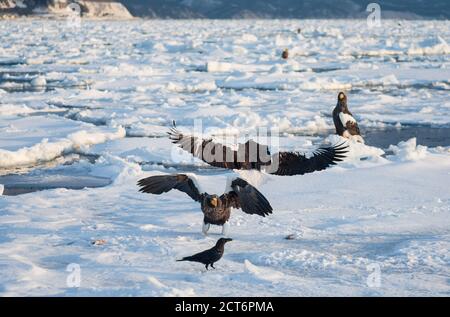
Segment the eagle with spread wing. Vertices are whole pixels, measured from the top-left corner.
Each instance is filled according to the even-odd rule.
[[[343,160],[347,151],[348,146],[342,143],[329,147],[321,147],[314,152],[312,156],[308,157],[304,154],[297,152],[281,152],[271,155],[268,146],[259,144],[251,140],[248,141],[244,144],[239,144],[236,150],[220,143],[216,143],[211,139],[204,139],[194,136],[182,134],[176,127],[175,121],[172,128],[168,132],[170,140],[181,148],[212,166],[221,168],[243,170],[258,170],[267,172],[271,174],[287,176],[296,175],[301,175],[323,170]]]
[[[332,113],[334,123],[337,134],[348,139],[352,139],[363,144],[364,140],[361,135],[359,127],[357,122],[348,108],[347,103],[347,97],[342,91],[338,95],[338,100],[337,104]]]
[[[185,193],[195,201],[199,202],[204,215],[202,232],[206,235],[211,224],[222,226],[222,234],[226,235],[229,226],[228,221],[231,214],[231,208],[239,209],[248,214],[255,214],[264,217],[272,213],[273,209],[267,199],[257,189],[241,178],[236,178],[231,181],[231,190],[219,196],[215,194],[201,193],[194,177],[183,174],[173,174],[171,175],[158,175],[145,178],[138,181],[139,191],[144,193],[159,194],[165,193],[173,189],[175,189]]]

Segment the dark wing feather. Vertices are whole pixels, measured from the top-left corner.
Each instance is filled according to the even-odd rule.
[[[335,126],[336,134],[342,136],[345,130],[345,128],[342,123],[339,117],[339,111],[340,113],[339,107],[339,103],[334,109],[332,114],[333,120]]]
[[[230,148],[222,144],[213,142],[213,139],[203,139],[188,135],[184,135],[173,126],[168,132],[170,140],[175,144],[179,145],[182,149],[188,152],[212,166],[221,168],[232,169],[260,169],[261,166],[270,164],[270,154],[267,146],[259,144],[250,140],[244,144],[239,144],[237,151]]]
[[[199,262],[205,264],[213,263],[217,261],[222,257],[222,253],[217,252],[216,248],[214,247],[212,248],[193,255],[185,257],[176,261],[188,261]]]
[[[184,257],[181,259],[176,261],[191,261],[203,263],[205,264],[209,262],[210,258],[212,257],[211,254],[212,253],[211,250],[206,250],[199,253],[195,254],[191,256]]]
[[[332,147],[319,148],[310,159],[301,153],[283,152],[275,154],[271,159],[268,147],[249,140],[244,144],[240,144],[237,151],[218,143],[214,143],[211,139],[202,139],[192,136],[185,136],[173,126],[168,133],[173,143],[177,144],[184,150],[188,152],[212,166],[217,167],[231,169],[254,169],[261,170],[262,167],[266,172],[277,175],[301,175],[325,169],[333,165],[345,158],[346,148],[343,143]]]
[[[230,206],[235,208],[239,208],[243,211],[248,214],[257,214],[264,217],[272,213],[273,209],[267,199],[254,187],[241,178],[236,178],[238,179],[233,180],[231,184],[232,191],[223,195],[222,197],[226,202],[226,204]]]
[[[280,175],[301,175],[323,170],[343,160],[347,151],[348,146],[342,143],[331,147],[322,147],[315,151],[312,157],[308,158],[302,154],[294,152],[282,152],[278,153],[278,164],[274,164],[274,166],[279,165],[275,172],[269,171],[271,174]]]
[[[161,194],[169,191],[173,189],[176,189],[185,193],[189,196],[196,201],[201,201],[201,195],[198,188],[195,185],[192,179],[190,179],[187,175],[181,174],[176,174],[174,175],[161,175],[153,176],[139,180],[137,185],[141,187],[139,191],[145,193],[157,194]]]

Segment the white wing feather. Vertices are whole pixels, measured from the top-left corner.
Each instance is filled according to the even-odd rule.
[[[344,127],[345,127],[348,121],[356,123],[356,120],[350,115],[346,114],[342,112],[340,112],[339,115],[339,117]]]

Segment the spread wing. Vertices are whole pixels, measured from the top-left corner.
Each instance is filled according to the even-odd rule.
[[[272,213],[273,209],[267,199],[256,188],[249,184],[244,180],[240,178],[236,178],[231,184],[232,191],[225,194],[221,197],[227,206],[238,208],[242,209],[245,213],[250,214],[256,214],[264,217]]]
[[[259,144],[250,140],[244,144],[240,144],[237,151],[218,143],[214,143],[212,139],[203,139],[188,135],[184,135],[173,126],[168,133],[173,143],[177,144],[184,150],[201,159],[212,166],[230,169],[243,169],[247,170],[251,169],[264,170],[269,173],[277,175],[301,175],[325,169],[333,165],[342,160],[345,156],[347,146],[341,144],[330,147],[319,148],[310,159],[301,153],[283,152],[275,154],[271,157],[267,146]]]
[[[320,148],[314,152],[312,157],[308,158],[303,154],[292,152],[282,152],[278,153],[278,162],[273,160],[272,170],[268,172],[277,175],[301,175],[323,170],[343,160],[347,151],[348,146],[343,143],[330,147],[324,147]]]
[[[203,139],[189,135],[184,135],[174,126],[168,131],[169,137],[173,143],[178,145],[184,150],[188,152],[212,166],[229,169],[260,169],[262,166],[270,164],[270,154],[267,145],[261,145],[251,140],[243,144],[239,144],[237,151],[220,143],[216,143],[211,139]]]
[[[193,180],[184,174],[175,174],[173,175],[161,175],[151,176],[147,178],[142,179],[138,181],[138,186],[141,187],[139,191],[145,193],[158,194],[158,195],[169,191],[173,189],[176,189],[189,195],[193,200],[201,202],[201,195],[198,188],[195,184]]]

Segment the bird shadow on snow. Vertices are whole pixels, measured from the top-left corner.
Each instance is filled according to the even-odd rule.
[[[210,273],[215,270],[207,270],[200,265],[200,269],[198,263],[195,265],[197,263],[185,263],[183,267],[180,266],[179,271],[183,272],[174,272],[166,273],[168,272],[161,273],[161,275],[165,281],[171,281],[175,283],[182,281],[192,283],[200,283],[202,280],[203,274]]]
[[[157,238],[176,238],[180,237],[184,239],[202,240],[206,240],[204,235],[202,233],[194,231],[181,231],[171,230],[167,230],[150,232],[152,233],[145,236]],[[146,233],[150,233],[148,230]]]
[[[334,218],[330,219],[324,219],[318,224],[309,227],[312,229],[319,230],[324,230],[328,228],[335,228],[342,225],[352,224],[356,223],[360,220],[358,219],[352,219],[348,218],[344,219],[340,218]]]
[[[247,260],[251,261],[252,263],[256,263],[260,262],[260,257],[264,254],[260,252],[236,252],[228,255],[228,259],[232,260],[237,263],[242,264]]]
[[[14,239],[7,236],[6,229],[5,232],[0,231],[0,244],[12,242]]]
[[[407,249],[412,241],[440,241],[436,236],[428,234],[419,235],[415,234],[373,234],[369,235],[365,234],[338,234],[323,239],[315,238],[309,239],[291,240],[296,243],[292,248],[300,251],[305,250],[311,252],[313,256],[318,255],[320,260],[325,255],[325,259],[330,256],[337,261],[337,267],[331,266],[327,268],[313,263],[311,265],[306,262],[301,266],[301,270],[309,275],[314,276],[323,274],[331,276],[341,268],[356,268],[363,264],[358,264],[360,260],[365,259],[367,263],[379,263],[382,265],[386,262],[388,266],[395,265],[390,268],[399,271],[409,270],[406,266],[408,261],[406,253],[402,249]],[[420,271],[432,271],[435,269],[420,265]],[[347,259],[351,254],[351,260]],[[259,258],[260,262],[265,262]],[[393,261],[398,264],[390,263]],[[296,263],[295,259],[292,264]],[[314,256],[310,259],[314,260]],[[285,268],[289,269],[289,265]]]
[[[404,246],[407,246],[409,242],[419,240],[423,241],[427,240],[432,241],[440,241],[435,235],[429,234],[412,234],[404,233],[406,234],[387,233],[375,233],[373,234],[339,234],[339,241],[352,244],[356,247],[356,251],[352,251],[352,255],[369,257],[382,256],[393,256],[397,254],[399,249]]]
[[[440,241],[435,236],[428,234],[419,235],[415,234],[376,234],[336,234],[322,238],[317,237],[288,240],[285,244],[285,250],[293,252],[287,254],[288,258],[273,258],[269,255],[259,252],[237,252],[228,254],[227,259],[241,265],[247,260],[263,272],[272,269],[274,273],[281,272],[287,276],[298,276],[304,278],[315,278],[326,279],[328,283],[343,285],[353,285],[358,284],[359,276],[364,287],[366,275],[366,268],[364,263],[386,263],[391,271],[402,272],[409,271],[407,255],[402,249],[408,248],[411,242],[420,241]],[[258,280],[268,280],[262,274],[256,274],[249,269],[244,272],[236,274],[236,278],[249,281]],[[421,265],[420,272],[434,272],[435,268]],[[375,295],[378,293],[370,292],[368,294]],[[279,283],[285,279],[278,279]],[[358,278],[355,280],[355,273]],[[303,254],[304,250],[308,253]]]
[[[49,256],[41,258],[39,260],[37,264],[41,267],[46,269],[55,270],[59,270],[64,271],[69,264],[74,263],[81,263],[85,261],[81,259],[81,258],[79,254],[62,254],[64,255]]]

